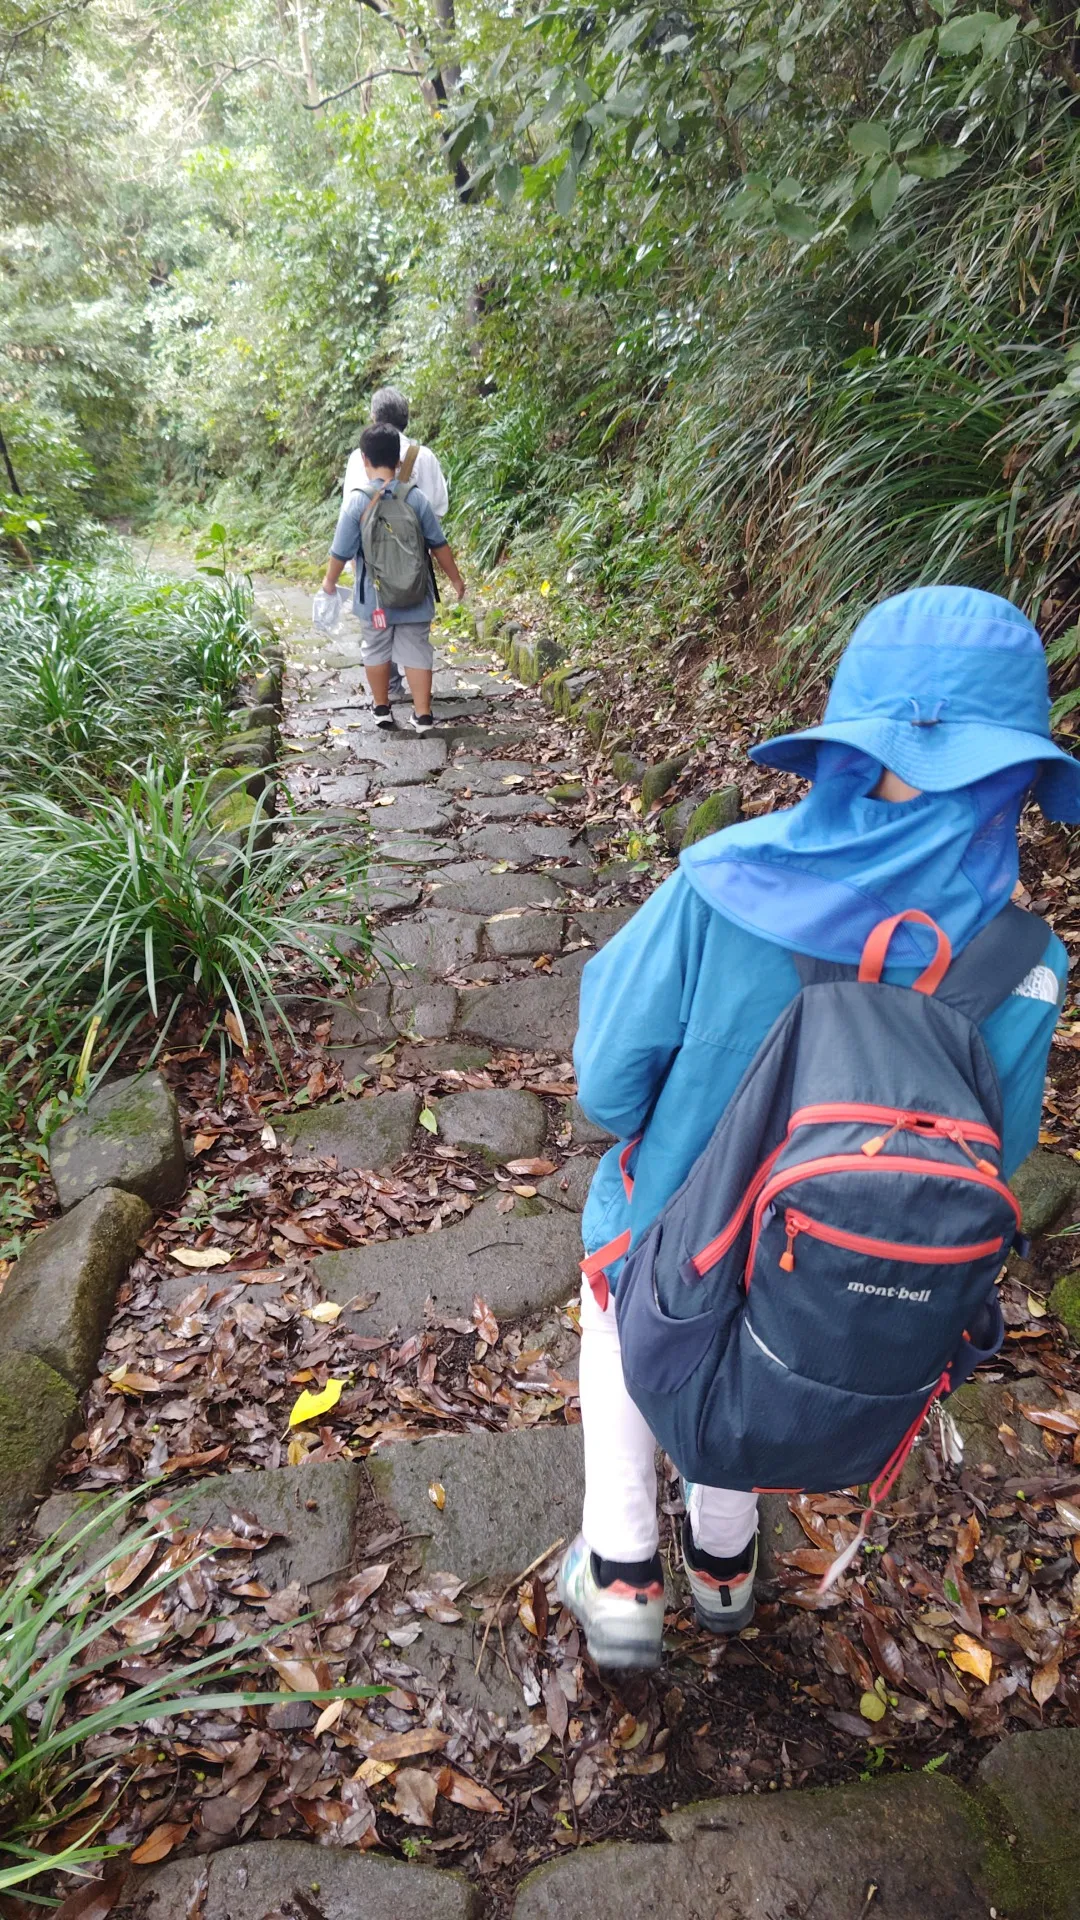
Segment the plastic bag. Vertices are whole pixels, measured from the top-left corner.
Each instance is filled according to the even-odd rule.
[[[315,627],[328,634],[334,634],[341,624],[341,601],[336,591],[329,593],[320,590],[314,598],[312,610],[312,622]]]

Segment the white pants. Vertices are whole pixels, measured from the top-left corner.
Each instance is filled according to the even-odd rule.
[[[584,1443],[586,1486],[582,1530],[588,1546],[603,1559],[636,1563],[650,1559],[658,1547],[656,1443],[649,1427],[628,1394],[623,1377],[618,1331],[613,1300],[601,1311],[587,1282],[581,1292],[580,1396]],[[751,1493],[694,1485],[688,1503],[693,1541],[700,1551],[723,1558],[741,1555],[757,1527],[757,1497]]]

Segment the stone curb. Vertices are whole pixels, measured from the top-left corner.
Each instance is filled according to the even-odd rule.
[[[513,1920],[557,1920],[585,1908],[593,1920],[635,1920],[640,1913],[663,1914],[670,1920],[772,1920],[779,1914],[815,1911],[855,1919],[871,1885],[882,1920],[925,1920],[942,1913],[952,1920],[984,1920],[989,1911],[1016,1920],[1077,1920],[1080,1910],[1077,1869],[1080,1864],[1080,1730],[1008,1734],[982,1762],[970,1789],[938,1774],[900,1774],[862,1784],[698,1802],[662,1817],[667,1844],[608,1843],[544,1864],[521,1882],[512,1911]]]
[[[280,718],[282,713],[285,652],[271,623],[258,622],[269,637],[262,650],[262,665],[242,691],[230,716],[229,731],[213,757],[218,770],[211,779],[219,794],[210,808],[216,831],[207,848],[208,865],[214,866],[214,841],[241,852],[246,848],[251,827],[255,823],[254,851],[266,851],[272,843],[277,788],[272,774],[280,753]]]
[[[527,636],[521,625],[494,609],[476,620],[477,639],[496,653],[523,684],[539,687],[542,701],[555,712],[583,726],[595,744],[602,742],[616,707],[604,694],[602,673],[570,660],[564,647],[549,635]],[[680,801],[660,813],[657,823],[672,855],[738,819],[742,809],[740,788],[730,784],[713,793]],[[640,786],[645,813],[655,809],[692,758],[688,751],[649,766],[618,745],[610,756],[612,771],[622,783]]]

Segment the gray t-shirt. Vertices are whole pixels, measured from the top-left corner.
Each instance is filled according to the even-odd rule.
[[[368,581],[363,561],[359,524],[374,495],[357,492],[351,495],[341,511],[330,550],[333,557],[343,561],[354,561],[356,569],[352,611],[364,622],[370,625],[377,603],[373,584]],[[407,503],[419,521],[429,552],[446,544],[446,536],[430,502],[420,488],[413,485],[406,495]],[[432,577],[432,587],[425,599],[414,606],[387,610],[388,625],[430,623],[434,617],[434,582]]]

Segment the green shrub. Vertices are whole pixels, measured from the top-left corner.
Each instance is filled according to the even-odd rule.
[[[253,1028],[273,1050],[273,1022],[289,1027],[279,994],[283,979],[294,985],[313,976],[332,984],[368,944],[366,925],[357,921],[356,903],[366,862],[365,847],[343,843],[309,815],[268,840],[264,807],[257,807],[239,844],[218,831],[220,776],[194,776],[186,766],[176,778],[149,758],[118,794],[102,784],[68,781],[61,794],[23,792],[0,798],[0,1032],[16,1032],[25,1021],[28,1003],[64,1011],[80,1027],[94,1015],[107,1024],[114,1049],[149,1014],[163,1035],[187,995],[205,1007],[209,1031],[231,1010],[245,1043]]]

